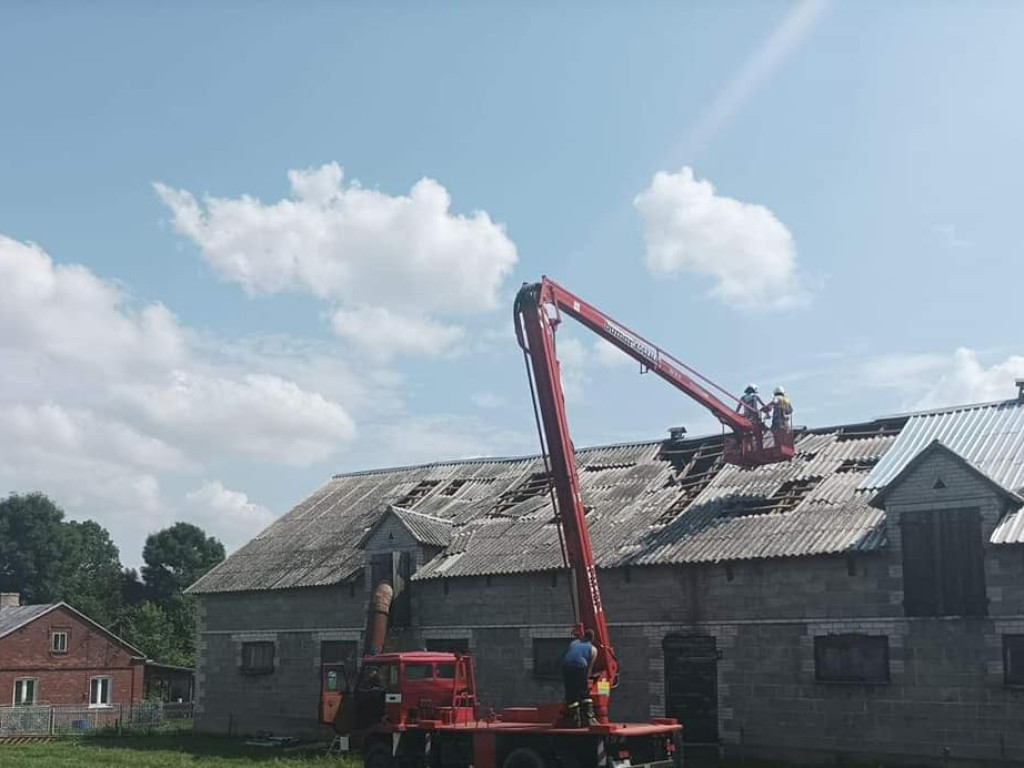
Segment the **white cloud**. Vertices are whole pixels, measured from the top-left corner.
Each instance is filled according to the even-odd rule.
[[[932,353],[884,356],[867,362],[861,367],[860,378],[866,385],[900,392],[904,399],[903,406],[907,408],[924,409],[1010,399],[1016,395],[1015,379],[1024,377],[1024,356],[1013,355],[987,366],[980,361],[977,351],[961,347],[951,355],[941,355]]]
[[[111,461],[148,470],[178,470],[188,468],[189,462],[180,450],[154,437],[141,433],[131,426],[84,410],[71,409],[50,403],[39,405],[17,405],[0,409],[0,435],[7,444],[38,451],[43,455],[64,452],[105,457]]]
[[[185,355],[186,343],[183,332],[170,312],[162,304],[151,304],[138,311],[127,308],[125,298],[114,284],[101,280],[82,265],[55,265],[49,256],[35,244],[18,242],[0,233],[0,350],[28,350],[34,355],[113,373],[144,364],[163,366],[179,363]]]
[[[604,339],[598,338],[593,343],[591,356],[594,362],[601,367],[610,368],[626,368],[635,367],[638,365],[635,360],[627,355],[622,351]]]
[[[931,353],[918,353],[914,354],[894,354],[881,356],[868,361],[861,366],[859,378],[865,385],[880,388],[902,390],[908,393],[920,393],[950,361],[948,357]]]
[[[251,501],[245,493],[228,489],[219,481],[208,481],[198,488],[186,494],[185,518],[220,539],[229,552],[239,547],[272,523],[275,517],[268,509]]]
[[[212,444],[238,454],[285,464],[303,466],[325,459],[356,435],[354,421],[342,406],[314,392],[307,392],[294,383],[272,375],[248,374],[236,379],[175,370],[171,381],[165,385],[124,385],[117,390],[141,412],[152,425],[162,432],[197,446]]]
[[[246,195],[233,199],[206,197],[200,204],[190,192],[156,184],[156,191],[172,213],[174,228],[195,242],[210,265],[224,278],[240,284],[251,294],[300,291],[349,306],[374,306],[404,312],[452,314],[493,309],[497,304],[500,288],[516,262],[516,248],[503,229],[481,210],[467,216],[450,213],[451,197],[442,185],[427,177],[414,184],[408,196],[394,196],[343,181],[343,169],[334,162],[318,168],[288,173],[293,197],[268,204]]]
[[[984,402],[1009,399],[1016,394],[1015,379],[1024,377],[1024,356],[1015,355],[986,367],[979,361],[977,353],[967,348],[958,348],[946,365],[932,382],[930,387],[916,403],[918,407],[928,408],[967,403]]]
[[[685,167],[678,173],[658,172],[650,186],[634,199],[634,205],[642,219],[648,269],[656,276],[674,276],[687,272],[710,277],[714,282],[710,294],[727,304],[746,309],[785,309],[804,303],[808,296],[797,272],[797,257],[793,235],[768,208],[718,195],[710,181],[696,179],[691,168]]]
[[[397,405],[371,406],[394,397],[398,381],[368,364],[358,377],[333,360],[327,362],[327,350],[280,341],[277,346],[218,342],[183,327],[162,304],[135,305],[117,284],[100,278],[82,265],[55,263],[41,248],[0,235],[0,406],[0,493],[40,490],[52,495],[74,519],[92,518],[109,529],[126,562],[137,564],[144,536],[174,521],[186,506],[185,495],[174,490],[212,463],[252,459],[284,465],[306,465],[339,452],[356,434],[349,406],[380,414]]]
[[[424,415],[410,416],[380,425],[376,428],[370,442],[360,450],[361,458],[365,461],[394,465],[464,459],[518,453],[536,452],[537,448],[535,433],[515,430],[497,430],[485,421],[456,414]]]
[[[471,400],[477,407],[485,409],[494,409],[504,407],[507,403],[505,398],[495,393],[487,391],[472,394]]]
[[[438,355],[450,350],[464,338],[464,332],[461,328],[436,322],[424,317],[415,317],[396,313],[382,307],[360,307],[362,308],[337,310],[332,317],[332,326],[337,335],[350,341],[372,356],[384,360],[403,353],[430,355]]]

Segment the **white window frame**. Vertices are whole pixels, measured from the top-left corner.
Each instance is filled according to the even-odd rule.
[[[12,706],[34,706],[38,700],[38,678],[24,677],[26,678],[16,678],[13,683],[12,702]],[[19,684],[23,684],[27,682],[32,682],[32,700],[27,702],[18,700],[18,690]]]
[[[109,676],[97,676],[90,678],[89,691],[89,708],[108,708],[112,706],[113,678]],[[94,685],[97,685],[97,693],[102,693],[102,681],[106,681],[106,701],[94,701],[93,696]],[[101,698],[97,695],[97,699]]]
[[[56,630],[51,633],[51,653],[58,654],[65,654],[68,652],[69,638],[69,632],[65,630]],[[62,647],[58,647],[58,638],[62,638]]]

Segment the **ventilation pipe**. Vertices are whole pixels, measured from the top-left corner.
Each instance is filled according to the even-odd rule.
[[[386,581],[381,581],[374,591],[370,603],[367,620],[365,642],[365,656],[376,656],[381,652],[387,633],[389,612],[394,593],[392,586]]]
[[[1024,403],[1024,378],[1016,379],[1015,383],[1018,389],[1018,393],[1017,398],[1018,402]]]

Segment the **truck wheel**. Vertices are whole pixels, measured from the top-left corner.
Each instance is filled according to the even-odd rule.
[[[377,744],[368,748],[364,754],[364,768],[393,768],[394,764],[394,760],[390,748],[383,744]]]
[[[546,768],[546,762],[539,752],[532,748],[528,747],[521,747],[515,749],[507,755],[502,764],[502,768]]]

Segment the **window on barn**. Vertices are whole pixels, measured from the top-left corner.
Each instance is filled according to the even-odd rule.
[[[89,703],[90,707],[103,707],[110,706],[112,701],[112,679],[109,677],[95,677],[90,679],[90,696]]]
[[[815,636],[815,678],[821,682],[866,683],[889,683],[889,654],[888,637],[857,634]]]
[[[444,652],[464,654],[469,654],[469,642],[468,638],[445,638],[441,639],[426,639],[425,644],[425,649],[430,652]]]
[[[241,671],[248,674],[268,674],[274,671],[275,646],[273,641],[258,641],[254,642],[242,642]]]
[[[68,649],[68,631],[53,631],[51,634],[51,652],[57,654],[67,653]]]
[[[37,680],[33,678],[23,678],[14,680],[13,706],[30,706],[36,704]]]
[[[987,603],[980,516],[977,508],[970,509],[903,512],[901,522],[904,588],[904,608],[907,616],[983,616],[987,614]]]
[[[1004,680],[1007,685],[1024,686],[1024,635],[1003,635]]]
[[[561,660],[568,647],[569,640],[562,638],[533,638],[533,677],[539,679],[561,679]]]

